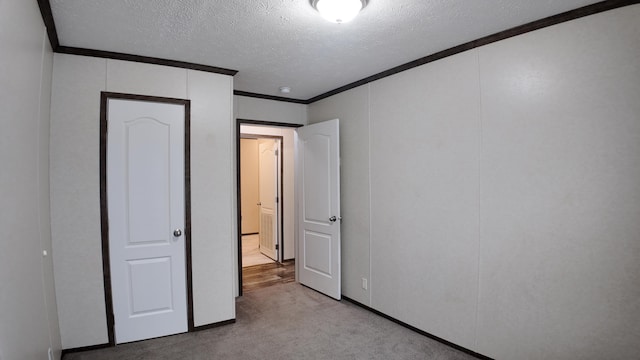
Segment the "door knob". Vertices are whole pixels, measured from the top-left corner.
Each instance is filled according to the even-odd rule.
[[[180,237],[182,234],[182,230],[180,229],[175,229],[173,232],[174,237]]]
[[[331,216],[329,219],[329,221],[333,223],[334,222],[338,220],[340,220],[342,223],[342,217]]]
[[[261,202],[258,202],[257,205],[260,206],[261,206]]]

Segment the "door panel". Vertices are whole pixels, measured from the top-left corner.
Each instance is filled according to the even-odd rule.
[[[336,299],[341,299],[340,232],[339,143],[339,123],[337,119],[298,128],[298,160],[297,169],[298,199],[299,258],[301,262],[298,267],[299,273],[298,278],[301,283]]]
[[[107,143],[107,197],[109,228],[109,250],[113,306],[114,310],[116,344],[178,333],[187,331],[186,270],[184,227],[185,223],[184,162],[184,105],[116,99],[109,99],[107,105],[108,120]],[[179,229],[181,233],[174,235],[174,229]]]
[[[330,158],[331,140],[329,136],[319,134],[315,134],[308,137],[305,141],[303,156],[304,158],[303,163],[308,165],[303,167],[304,191],[305,204],[304,211],[305,222],[315,222],[327,225],[329,221],[327,214],[331,214],[331,195],[330,172]]]
[[[306,269],[331,278],[332,272],[331,255],[332,251],[331,250],[332,244],[331,243],[332,237],[325,234],[318,233],[311,231],[305,231],[305,244],[307,248],[305,252],[304,264]]]
[[[171,257],[163,257],[163,258],[132,260],[127,261],[128,267],[128,284],[131,290],[129,294],[130,316],[137,316],[160,312],[171,311],[172,307],[171,264]],[[158,278],[164,279],[164,281],[157,281]]]
[[[168,152],[169,134],[170,126],[149,118],[138,118],[124,123],[125,130],[126,162],[126,174],[125,195],[127,199],[126,210],[130,215],[127,226],[127,240],[130,245],[161,242],[168,243],[170,239],[170,213],[169,182],[170,178]],[[148,161],[154,158],[160,158],[161,161]]]

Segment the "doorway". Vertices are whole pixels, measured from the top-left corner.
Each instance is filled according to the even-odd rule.
[[[237,158],[238,214],[238,295],[242,295],[243,290],[279,281],[293,281],[295,260],[295,226],[294,145],[295,129],[302,125],[251,120],[237,119]],[[260,194],[265,195],[265,191],[260,191],[259,186],[260,171],[259,166],[259,153],[267,158],[268,154],[274,154],[277,149],[279,158],[276,164],[280,167],[275,170],[281,178],[274,183],[279,183],[276,187],[281,194],[260,199]],[[261,224],[270,224],[276,231],[277,250],[271,254],[265,254],[261,250]],[[271,197],[276,201],[276,212],[279,217],[275,223],[270,215],[269,206],[264,201]],[[245,163],[249,152],[258,164],[252,165]],[[254,178],[253,191],[247,191],[247,183]],[[263,264],[253,262],[256,257],[264,262]],[[275,143],[274,151],[267,150]],[[263,183],[270,189],[272,185]],[[246,256],[251,255],[253,260]]]
[[[340,214],[340,183],[339,118],[305,126],[288,124],[237,119],[236,141],[237,167],[237,233],[239,238],[237,252],[238,260],[238,296],[242,295],[243,291],[242,244],[242,197],[240,184],[242,167],[240,163],[240,144],[241,134],[251,133],[247,128],[257,128],[254,134],[263,135],[281,135],[283,131],[290,132],[289,142],[284,135],[283,158],[283,197],[281,201],[283,208],[283,233],[280,251],[284,254],[281,261],[287,263],[287,249],[293,262],[294,280],[336,299],[341,299],[340,233],[342,218]],[[287,166],[287,155],[290,160]],[[276,261],[277,266],[283,265]],[[290,176],[286,175],[288,169]]]
[[[240,141],[240,172],[241,176],[240,187],[242,201],[241,206],[241,232],[242,264],[243,268],[276,262],[282,262],[283,258],[280,248],[282,241],[282,215],[283,211],[280,201],[282,197],[282,137],[242,133]]]
[[[185,100],[103,92],[101,98],[100,153],[100,191],[104,282],[109,344],[124,343],[184,332],[193,329],[192,312],[190,238],[189,126],[190,102]]]

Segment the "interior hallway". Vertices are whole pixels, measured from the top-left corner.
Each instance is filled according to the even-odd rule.
[[[243,265],[242,274],[243,292],[247,292],[282,283],[286,283],[295,281],[295,260],[288,260],[281,264],[260,253],[259,248],[259,235],[244,235],[242,238],[242,245]]]
[[[251,235],[242,235],[242,264],[243,268],[258,265],[265,264],[274,263],[274,260],[264,255],[260,252],[259,245],[259,234],[255,234]]]

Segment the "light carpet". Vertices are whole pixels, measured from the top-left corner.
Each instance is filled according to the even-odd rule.
[[[81,353],[68,354],[64,360],[143,359],[299,359],[414,359],[459,360],[474,359],[474,357],[423,336],[346,301],[336,301],[297,283],[288,283],[257,290],[237,299],[237,323],[197,332],[177,335]]]

